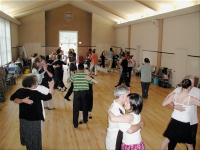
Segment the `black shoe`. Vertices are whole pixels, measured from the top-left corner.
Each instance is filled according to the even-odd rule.
[[[76,127],[74,124],[74,128],[78,128],[78,124]]]
[[[56,108],[48,108],[48,110],[54,110]]]
[[[83,120],[82,119],[79,123],[79,124],[83,124]]]
[[[93,116],[89,115],[89,119],[92,119],[92,117]]]
[[[68,101],[70,101],[70,99],[68,98],[64,98]]]
[[[64,92],[65,92],[67,88],[65,87],[63,87],[61,91]]]
[[[118,85],[114,86],[116,87],[120,86]]]
[[[85,121],[83,122],[86,123],[89,121],[87,120]]]

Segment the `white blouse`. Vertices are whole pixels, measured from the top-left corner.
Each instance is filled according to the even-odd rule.
[[[123,133],[123,138],[122,142],[126,144],[127,145],[138,144],[142,141],[141,132],[140,134],[141,129],[140,129],[135,132],[131,134],[129,134],[126,132]],[[138,124],[141,120],[141,116],[140,114],[138,115],[132,112],[132,113],[129,114],[133,115],[134,119],[132,123],[132,125]]]

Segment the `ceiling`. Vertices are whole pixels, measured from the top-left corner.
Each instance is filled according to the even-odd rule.
[[[172,11],[200,4],[200,0],[0,0],[0,10],[16,19],[36,13],[41,11],[45,11],[59,7],[64,5],[69,4],[91,13],[95,13],[111,20],[118,23],[122,23],[130,21],[148,17],[163,13]]]

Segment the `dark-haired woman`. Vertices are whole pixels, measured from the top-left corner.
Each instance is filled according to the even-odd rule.
[[[104,69],[105,67],[105,59],[106,51],[105,50],[103,51],[102,52],[100,57],[102,61],[101,60],[100,68],[102,65]]]
[[[15,103],[19,103],[19,109],[20,129],[20,136],[21,144],[25,146],[26,146],[27,150],[41,150],[42,148],[42,123],[44,120],[43,108],[42,104],[42,100],[46,101],[51,99],[52,97],[51,93],[53,90],[53,83],[51,82],[49,83],[50,89],[50,93],[46,95],[44,95],[41,93],[33,89],[36,89],[38,85],[38,80],[36,76],[35,75],[31,75],[24,78],[22,82],[23,88],[18,89],[10,98],[10,100],[14,101]],[[32,103],[26,103],[29,97],[29,101],[32,100]]]
[[[66,92],[66,88],[63,82],[63,74],[64,70],[63,69],[63,65],[66,65],[66,63],[62,61],[61,60],[61,55],[57,55],[57,60],[52,63],[54,70],[54,77],[55,83],[54,88],[59,90],[60,91],[64,92],[65,90]]]
[[[48,82],[51,82],[53,77],[52,71],[50,66],[47,65],[46,61],[43,61],[42,64],[43,71],[44,77],[42,80],[41,86],[42,85],[47,88],[49,89],[49,85]],[[46,109],[51,110],[55,109],[55,105],[53,99],[52,99],[48,101],[44,101],[44,108],[48,108]]]
[[[190,121],[190,115],[189,115],[192,108],[191,105],[195,105],[200,106],[200,101],[197,99],[193,97],[188,95],[191,84],[191,81],[188,79],[184,79],[181,83],[182,91],[179,93],[175,93],[171,94],[168,96],[167,97],[162,104],[162,106],[166,106],[172,102],[175,104],[173,105],[180,105],[185,108],[185,111],[181,111],[174,109],[173,113],[172,114],[172,118],[165,132],[164,133],[165,138],[164,141],[163,141],[160,149],[163,150],[164,150],[170,141],[173,141],[179,143],[186,143],[188,150],[193,150],[191,130]]]
[[[112,122],[115,122],[128,123],[132,125],[137,124],[141,121],[141,116],[140,114],[142,110],[143,104],[143,100],[141,96],[135,93],[132,93],[128,95],[128,99],[126,103],[125,104],[125,109],[128,110],[129,114],[122,115],[118,116],[115,116],[110,110],[109,113],[109,117]],[[144,143],[143,143],[140,131],[142,129],[140,129],[135,132],[131,134],[127,133],[128,132],[123,132],[123,138],[122,143],[121,150],[144,150],[145,148]]]

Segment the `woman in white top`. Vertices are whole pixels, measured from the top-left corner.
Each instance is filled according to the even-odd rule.
[[[41,84],[44,77],[44,75],[42,72],[41,74],[39,73],[40,65],[41,63],[39,58],[36,58],[33,63],[32,70],[32,74],[37,76],[38,80],[38,83]]]
[[[182,90],[180,93],[176,93],[172,94],[165,99],[162,105],[162,106],[166,106],[172,102],[175,104],[173,105],[183,105],[181,106],[185,107],[185,111],[181,111],[174,109],[173,113],[172,114],[172,118],[165,132],[164,133],[165,138],[160,148],[162,150],[164,150],[170,141],[174,141],[178,143],[186,143],[188,150],[193,150],[191,130],[190,121],[190,112],[192,108],[191,106],[194,105],[200,106],[200,101],[197,99],[193,97],[188,95],[189,94],[189,90],[191,85],[191,81],[188,79],[184,79],[181,83]]]
[[[31,58],[31,70],[33,65],[34,60],[39,56],[37,55],[39,54],[35,53],[34,54]]]
[[[128,66],[128,78],[130,83],[131,81],[131,73],[134,68],[135,64],[135,62],[132,58],[132,56],[128,55],[127,54]]]
[[[109,116],[111,121],[113,122],[117,122],[128,123],[132,125],[137,124],[141,121],[141,116],[140,114],[142,110],[143,105],[143,101],[142,97],[135,93],[132,93],[128,95],[128,99],[126,104],[125,102],[125,109],[129,111],[129,114],[122,115],[118,116],[115,116],[110,110],[109,112]],[[124,150],[144,150],[145,148],[144,143],[143,143],[140,131],[142,129],[140,129],[135,132],[131,134],[127,133],[128,132],[123,132],[123,137],[121,149]]]

